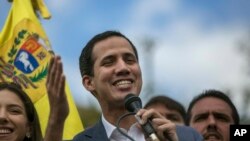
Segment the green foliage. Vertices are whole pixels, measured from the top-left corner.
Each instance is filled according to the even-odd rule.
[[[14,45],[13,45],[9,53],[8,54],[9,57],[12,57],[16,54],[17,50]]]
[[[101,113],[97,108],[93,106],[89,107],[84,107],[78,106],[78,110],[83,124],[84,124],[84,128],[86,129],[86,128],[91,126],[93,125],[100,119]]]
[[[41,72],[40,72],[33,77],[30,77],[30,78],[32,82],[36,82],[39,81],[47,76],[48,72],[48,63],[45,68],[42,68]]]
[[[22,40],[27,32],[27,30],[20,30],[22,31],[18,32],[18,37],[15,37],[14,42],[14,43],[11,48],[10,52],[8,52],[8,57],[12,58],[8,61],[11,65],[14,61],[13,58],[15,54],[16,54],[18,49],[16,48],[18,44],[19,45],[21,41],[21,38]]]
[[[27,30],[23,30],[18,33],[18,37],[19,39],[23,39],[25,34],[27,33]]]

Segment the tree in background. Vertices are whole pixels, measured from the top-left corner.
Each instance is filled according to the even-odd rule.
[[[240,41],[238,46],[239,50],[244,56],[246,60],[247,64],[246,73],[248,77],[248,81],[244,88],[243,89],[242,105],[242,109],[246,110],[241,114],[241,123],[244,124],[249,124],[250,122],[250,113],[249,109],[250,105],[250,29],[248,35],[244,39]]]

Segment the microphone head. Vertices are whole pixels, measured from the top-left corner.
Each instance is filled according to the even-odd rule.
[[[142,108],[142,103],[140,98],[134,94],[129,94],[125,97],[124,101],[125,107],[129,112],[136,112],[140,109]]]

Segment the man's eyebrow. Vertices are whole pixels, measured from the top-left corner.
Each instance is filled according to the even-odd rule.
[[[136,55],[130,52],[126,52],[126,53],[123,54],[125,55],[130,56],[134,56]]]
[[[230,115],[226,114],[227,113],[217,112],[213,112],[213,114],[217,116],[221,116],[225,117],[230,118]]]
[[[129,53],[124,53],[124,55],[122,56],[127,57],[132,57],[137,60],[138,60],[136,56],[135,55],[135,54],[128,52]]]
[[[204,113],[195,114],[197,115],[193,116],[194,118],[206,116],[208,115],[208,112],[202,112]]]
[[[109,59],[109,58],[113,58],[115,56],[111,54],[109,55],[108,55],[102,58],[102,60]]]

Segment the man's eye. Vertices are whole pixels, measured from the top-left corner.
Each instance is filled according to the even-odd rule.
[[[170,120],[175,122],[179,122],[182,121],[180,116],[173,114],[166,114],[165,117]]]
[[[111,60],[107,60],[103,61],[102,65],[104,66],[108,66],[113,64],[113,61]]]
[[[198,116],[200,117],[196,117],[194,121],[197,122],[205,120],[207,118],[204,116]]]
[[[229,122],[230,121],[229,118],[226,117],[221,115],[217,115],[216,118],[217,119],[224,122]]]
[[[174,121],[180,121],[180,119],[176,117],[172,117],[170,118],[169,119],[169,120]]]
[[[130,64],[131,63],[137,62],[135,61],[137,60],[133,57],[127,57],[126,60],[126,62]]]

